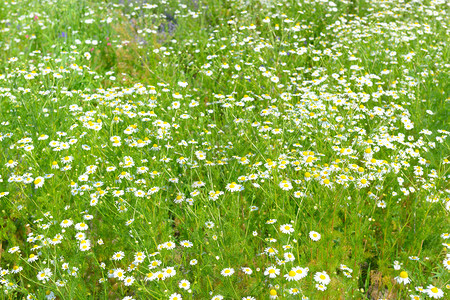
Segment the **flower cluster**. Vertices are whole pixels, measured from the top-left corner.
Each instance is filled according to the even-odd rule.
[[[220,6],[214,1],[122,1],[117,2],[30,1],[5,2],[0,31],[3,58],[0,62],[0,196],[1,226],[5,232],[0,249],[0,292],[8,298],[49,299],[100,297],[119,299],[183,299],[338,298],[345,294],[358,298],[368,297],[407,299],[448,297],[450,267],[448,221],[450,207],[447,105],[448,99],[448,6],[445,1],[367,1],[356,4],[345,0],[283,0],[225,1]]]

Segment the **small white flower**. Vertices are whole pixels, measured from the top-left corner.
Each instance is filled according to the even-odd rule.
[[[269,278],[276,278],[280,273],[280,269],[277,269],[275,266],[271,266],[267,268],[266,269],[264,273],[265,276],[269,276]]]
[[[235,271],[234,270],[233,268],[226,268],[222,270],[221,273],[222,276],[227,277],[233,275]]]
[[[281,232],[286,234],[290,234],[294,232],[294,229],[292,225],[290,224],[285,224],[280,226],[280,230]]]
[[[190,282],[187,280],[184,279],[179,282],[179,287],[183,289],[188,290],[190,287]]]
[[[322,272],[317,272],[314,277],[315,278],[313,279],[321,284],[325,285],[329,284],[331,280],[328,274],[324,271]]]
[[[279,187],[283,190],[288,191],[286,190],[291,190],[293,187],[291,183],[292,182],[286,181],[288,180],[284,180],[280,182]]]
[[[310,231],[309,236],[313,241],[319,241],[321,238],[321,236],[318,232],[314,231]]]
[[[75,229],[80,231],[84,231],[88,229],[88,225],[83,222],[79,223],[78,222],[75,226]]]
[[[399,274],[400,275],[394,278],[399,284],[403,284],[405,285],[411,282],[411,281],[408,276],[408,273],[405,271],[403,271]]]
[[[443,291],[440,289],[432,285],[429,285],[425,291],[426,294],[430,297],[436,299],[442,298],[444,295]]]

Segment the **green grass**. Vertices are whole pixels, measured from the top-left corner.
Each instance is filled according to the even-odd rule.
[[[16,3],[5,1],[0,7],[0,288],[4,299],[203,299],[419,299],[448,297],[450,285],[449,236],[449,97],[448,7],[444,1],[261,1],[152,1],[41,1],[29,0]],[[326,272],[330,278],[320,287],[319,272]],[[306,277],[295,272],[300,266]]]

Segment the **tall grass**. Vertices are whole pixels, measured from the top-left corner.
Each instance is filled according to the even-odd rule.
[[[418,299],[447,297],[450,286],[449,225],[449,103],[448,6],[445,1],[329,1],[325,0],[181,1],[28,1],[2,3],[0,38],[0,280],[3,299],[259,299]]]

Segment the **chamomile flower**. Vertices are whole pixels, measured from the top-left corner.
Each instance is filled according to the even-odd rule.
[[[198,261],[199,260],[193,259],[191,260],[190,260],[189,264],[192,266],[197,265]]]
[[[309,236],[313,241],[319,241],[321,238],[321,236],[318,232],[314,231],[310,231]]]
[[[20,249],[19,246],[13,246],[15,247],[12,247],[7,251],[11,254],[18,252],[20,253]]]
[[[269,277],[270,278],[276,278],[279,274],[280,276],[280,269],[279,269],[274,266],[271,266],[265,269],[267,270],[264,271],[264,275]]]
[[[148,269],[153,269],[158,267],[162,262],[159,260],[154,260],[152,261],[151,261],[148,267],[150,268]]]
[[[326,272],[327,271],[322,271],[324,272],[317,272],[314,276],[314,280],[320,283],[320,284],[327,285],[331,282],[331,278],[329,276]]]
[[[377,207],[382,208],[386,208],[386,202],[384,201],[378,201],[377,203]]]
[[[234,182],[231,183],[226,186],[226,190],[230,191],[231,192],[239,191],[243,188],[242,185],[240,185]]]
[[[117,279],[121,280],[125,279],[125,271],[123,270],[124,269],[118,268],[114,270],[113,271],[113,277],[115,278],[119,278]]]
[[[131,286],[135,280],[136,279],[132,276],[129,276],[125,278],[124,279],[123,281],[125,286]]]
[[[293,255],[291,252],[285,252],[283,256],[285,261],[288,262],[294,261],[295,259],[294,253]]]
[[[46,268],[37,273],[37,279],[44,282],[44,283],[48,281],[52,275],[50,268]]]
[[[111,259],[115,261],[118,261],[123,259],[125,255],[123,251],[121,251],[114,253],[114,254]]]
[[[6,164],[5,165],[6,167],[13,168],[18,165],[18,162],[17,162],[13,160],[8,160]]]
[[[162,271],[168,279],[169,278],[175,276],[177,272],[176,271],[174,267],[166,267],[168,268],[164,268]]]
[[[176,245],[174,242],[171,241],[167,241],[169,242],[164,243],[163,247],[168,250],[172,250],[173,249],[177,246]]]
[[[401,263],[398,261],[394,261],[394,265],[393,263],[394,270],[400,270],[402,264],[403,266],[403,263]]]
[[[286,180],[284,180],[280,182],[279,187],[283,190],[287,191],[292,189],[293,187],[290,181]]]
[[[191,283],[187,280],[184,279],[180,281],[178,285],[180,289],[181,288],[185,290],[188,290],[189,289],[191,284],[189,284]]]
[[[14,265],[11,271],[11,273],[15,274],[20,273],[23,269],[23,267],[15,265]],[[1,274],[1,270],[0,273],[0,277],[2,276]]]
[[[296,272],[294,270],[291,270],[286,274],[284,276],[287,281],[299,280],[298,279]]]
[[[294,232],[294,229],[292,225],[290,224],[285,224],[280,226],[280,230],[281,232],[286,234],[290,234]]]
[[[180,242],[180,245],[186,248],[191,248],[193,245],[193,243],[187,240],[184,240]]]
[[[433,285],[429,285],[425,291],[425,292],[430,298],[437,299],[442,298],[444,296],[444,292],[440,289]]]
[[[450,257],[446,257],[448,258],[444,259],[443,264],[445,269],[446,268],[448,270],[450,270]]]
[[[409,277],[407,272],[406,271],[402,271],[398,276],[394,278],[399,284],[403,284],[405,285],[411,282],[410,278]]]
[[[271,289],[269,292],[269,295],[270,299],[274,299],[278,298],[278,294],[276,290],[275,289]]]
[[[308,275],[309,269],[308,267],[304,268],[297,266],[299,267],[296,267],[292,268],[292,272],[293,270],[296,274],[296,278],[295,279],[296,281],[304,278]]]
[[[78,222],[75,226],[75,229],[80,231],[84,231],[88,229],[89,228],[88,225],[83,222],[79,223]]]
[[[288,290],[289,294],[293,295],[297,295],[302,291],[298,288],[291,288]]]
[[[39,259],[39,256],[32,253],[33,254],[30,254],[27,260],[27,261],[31,263]]]
[[[269,256],[275,256],[278,252],[278,250],[272,247],[269,247],[264,249],[264,253],[265,253]]]
[[[221,275],[225,277],[228,277],[234,274],[234,272],[235,272],[233,268],[226,268],[221,271]]]
[[[35,177],[34,183],[35,189],[37,189],[43,186],[44,184],[44,177],[40,177],[40,176],[36,178]]]
[[[170,295],[169,300],[182,300],[182,298],[181,294],[175,293],[174,293]]]

